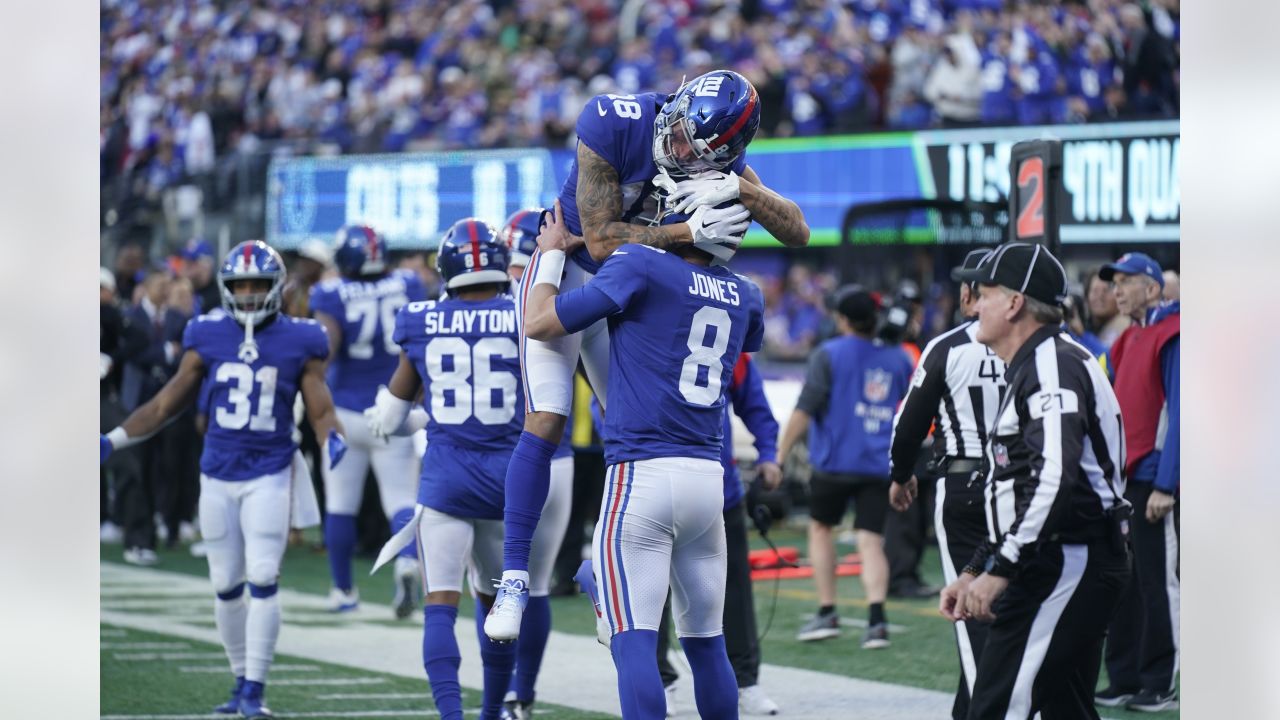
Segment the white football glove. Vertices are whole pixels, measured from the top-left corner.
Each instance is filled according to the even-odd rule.
[[[690,230],[695,245],[703,243],[713,243],[725,240],[737,239],[750,227],[751,217],[749,211],[740,202],[726,208],[717,208],[705,205],[697,208],[686,222]]]
[[[669,195],[668,201],[673,204],[673,212],[683,214],[698,206],[711,207],[740,198],[740,177],[732,171],[726,174],[716,171],[709,171],[677,183],[675,191]]]

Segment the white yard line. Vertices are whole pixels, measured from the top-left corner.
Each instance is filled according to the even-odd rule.
[[[99,647],[104,650],[109,649],[148,650],[173,650],[186,649],[190,647],[189,643],[181,642],[102,642]],[[122,631],[113,636],[119,636],[124,634]]]
[[[182,652],[166,653],[143,652],[139,653],[114,653],[114,659],[127,662],[195,660],[226,659],[225,653],[205,652]]]
[[[391,626],[370,623],[388,618],[387,608],[365,606],[340,616],[341,625],[300,627],[290,621],[290,611],[297,608],[324,608],[324,597],[288,590],[280,590],[285,622],[277,653],[426,682],[421,663],[421,626],[417,623]],[[759,671],[763,688],[779,704],[788,720],[828,720],[854,713],[862,720],[931,720],[949,715],[952,694],[765,663]],[[539,681],[537,698],[542,702],[619,716],[615,670],[607,650],[590,637],[552,631]],[[217,632],[211,627],[194,625],[177,615],[144,611],[155,606],[110,608],[104,604],[101,617],[104,623],[205,642],[219,643]],[[114,586],[127,585],[132,578],[145,585],[208,590],[207,579],[158,570],[103,563],[102,577]],[[482,688],[482,671],[473,620],[460,618],[456,630],[462,661],[459,680],[464,687]],[[679,702],[686,716],[695,708],[691,679],[686,676],[678,686]],[[311,680],[271,679],[271,684],[312,684]],[[376,678],[352,678],[341,684],[363,684]],[[337,715],[310,715],[303,713],[291,717],[341,717]],[[582,612],[590,612],[584,599]],[[327,684],[317,677],[314,684]]]
[[[318,700],[396,700],[400,699],[409,700],[430,700],[433,696],[428,692],[423,693],[347,693],[321,694],[314,696]]]
[[[179,672],[190,673],[207,673],[214,674],[221,673],[226,674],[230,673],[228,665],[225,663],[219,665],[199,666],[183,666],[179,667]],[[271,672],[319,672],[322,668],[312,665],[280,664],[271,666]],[[221,656],[225,660],[225,654]]]

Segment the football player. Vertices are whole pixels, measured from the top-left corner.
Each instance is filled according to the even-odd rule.
[[[665,698],[656,660],[657,634],[670,579],[676,630],[693,673],[698,712],[703,719],[738,718],[737,684],[726,651],[723,629],[727,559],[724,520],[724,470],[721,460],[727,389],[740,353],[758,351],[763,335],[763,300],[756,285],[711,261],[717,258],[699,242],[669,251],[628,245],[617,250],[590,283],[560,294],[562,270],[570,238],[560,220],[558,203],[554,217],[540,237],[524,315],[526,337],[549,340],[605,320],[609,326],[610,352],[609,383],[610,405],[605,415],[604,436],[608,480],[593,544],[592,560],[617,672],[623,720],[655,720],[666,716]]]
[[[264,703],[264,687],[281,625],[278,578],[290,522],[292,462],[297,445],[293,439],[293,397],[301,392],[311,424],[324,440],[331,470],[342,458],[346,446],[323,373],[330,346],[322,326],[313,320],[288,317],[279,312],[286,272],[280,255],[261,241],[246,241],[231,250],[217,275],[223,307],[189,321],[183,337],[183,353],[177,373],[155,396],[100,439],[101,458],[150,437],[194,400],[204,381],[209,419],[201,460],[199,519],[215,594],[215,622],[236,680],[230,699],[214,711],[254,718],[273,717]]]
[[[443,236],[435,261],[448,293],[445,299],[410,304],[397,313],[393,338],[400,348],[399,363],[384,393],[379,393],[371,419],[381,436],[403,432],[414,398],[423,393],[429,441],[423,462],[414,519],[392,542],[407,542],[416,535],[426,594],[424,612],[423,661],[437,709],[445,720],[462,720],[462,708],[458,672],[460,657],[454,629],[465,570],[469,568],[469,584],[481,604],[478,623],[494,598],[482,592],[501,571],[504,476],[524,416],[523,393],[519,383],[516,314],[508,274],[509,249],[490,225],[470,217],[454,224]],[[516,647],[491,640],[477,629],[484,668],[483,718],[497,719],[510,683]]]
[[[357,540],[356,519],[362,500],[366,475],[372,464],[384,512],[394,533],[412,518],[418,458],[411,437],[373,438],[360,414],[373,404],[378,387],[388,381],[395,369],[399,350],[392,338],[395,314],[406,304],[426,299],[426,292],[417,275],[408,271],[388,271],[386,242],[369,226],[347,226],[338,231],[332,260],[342,276],[314,285],[309,299],[313,315],[328,331],[330,350],[328,380],[340,420],[348,430],[349,456],[339,469],[324,472],[326,516],[324,533],[331,574],[330,609],[336,613],[357,608],[359,596],[352,577],[352,560]],[[417,593],[421,585],[414,547],[408,546],[396,563],[394,607],[395,617],[405,619],[419,604]]]
[[[549,490],[530,547],[528,600],[521,622],[516,668],[505,704],[505,717],[514,720],[526,720],[532,716],[536,682],[552,625],[552,618],[549,594],[554,564],[567,528],[571,509],[574,478],[574,456],[569,432],[564,430],[551,460]],[[511,250],[511,259],[508,269],[518,296],[524,272],[537,248],[537,238],[546,210],[539,208],[517,210],[508,218],[501,231],[501,236]]]
[[[736,72],[717,70],[695,78],[673,94],[601,95],[591,99],[579,117],[577,154],[559,198],[567,232],[586,241],[571,252],[565,268],[564,291],[584,286],[616,249],[629,242],[665,249],[699,244],[720,263],[733,254],[752,217],[784,245],[797,248],[808,244],[809,230],[797,205],[765,187],[746,161],[744,152],[759,126],[760,97],[750,83]],[[527,401],[524,429],[508,470],[505,517],[504,572],[485,630],[493,639],[514,640],[518,635],[527,595],[530,545],[548,492],[550,463],[565,428],[578,356],[601,403],[607,409],[608,327],[602,320],[575,333],[549,341],[521,338],[521,364]],[[686,221],[661,224],[668,211],[691,213]],[[522,313],[530,291],[527,283],[521,294]]]

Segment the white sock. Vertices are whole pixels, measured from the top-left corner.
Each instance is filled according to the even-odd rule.
[[[247,680],[265,683],[268,670],[272,662],[281,624],[281,612],[278,594],[266,598],[250,597],[247,622],[247,644],[245,675]]]
[[[531,577],[527,571],[504,570],[501,578],[503,581],[510,580],[521,580],[527,589]]]
[[[233,600],[215,599],[215,624],[228,657],[233,675],[237,677],[245,676],[246,622],[248,612],[247,593]]]

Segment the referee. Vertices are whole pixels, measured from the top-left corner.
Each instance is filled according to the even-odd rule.
[[[1028,718],[1038,713],[1056,718],[1098,718],[1092,696],[1098,677],[1104,633],[1130,574],[1127,542],[1129,504],[1124,500],[1123,447],[1119,405],[1108,381],[1091,354],[1060,331],[1067,278],[1061,265],[1044,246],[1011,242],[998,248],[980,267],[959,273],[960,279],[979,283],[977,339],[1006,361],[1008,388],[989,435],[984,460],[988,538],[958,578],[943,591],[939,609],[948,619],[990,621],[970,701],[968,718]]]
[[[974,319],[978,285],[964,282],[959,290],[959,305],[966,322],[934,339],[925,348],[895,421],[891,450],[890,503],[897,511],[907,510],[917,495],[917,479],[912,473],[931,425],[934,429],[934,465],[938,470],[935,526],[946,583],[951,584],[987,537],[982,485],[978,471],[988,429],[994,425],[996,411],[1005,392],[1005,364],[990,348],[977,342],[978,323]],[[979,655],[987,634],[985,623],[958,621],[955,629],[962,673],[951,715],[956,720],[965,720]],[[953,274],[976,268],[993,253],[986,248],[971,251]]]

